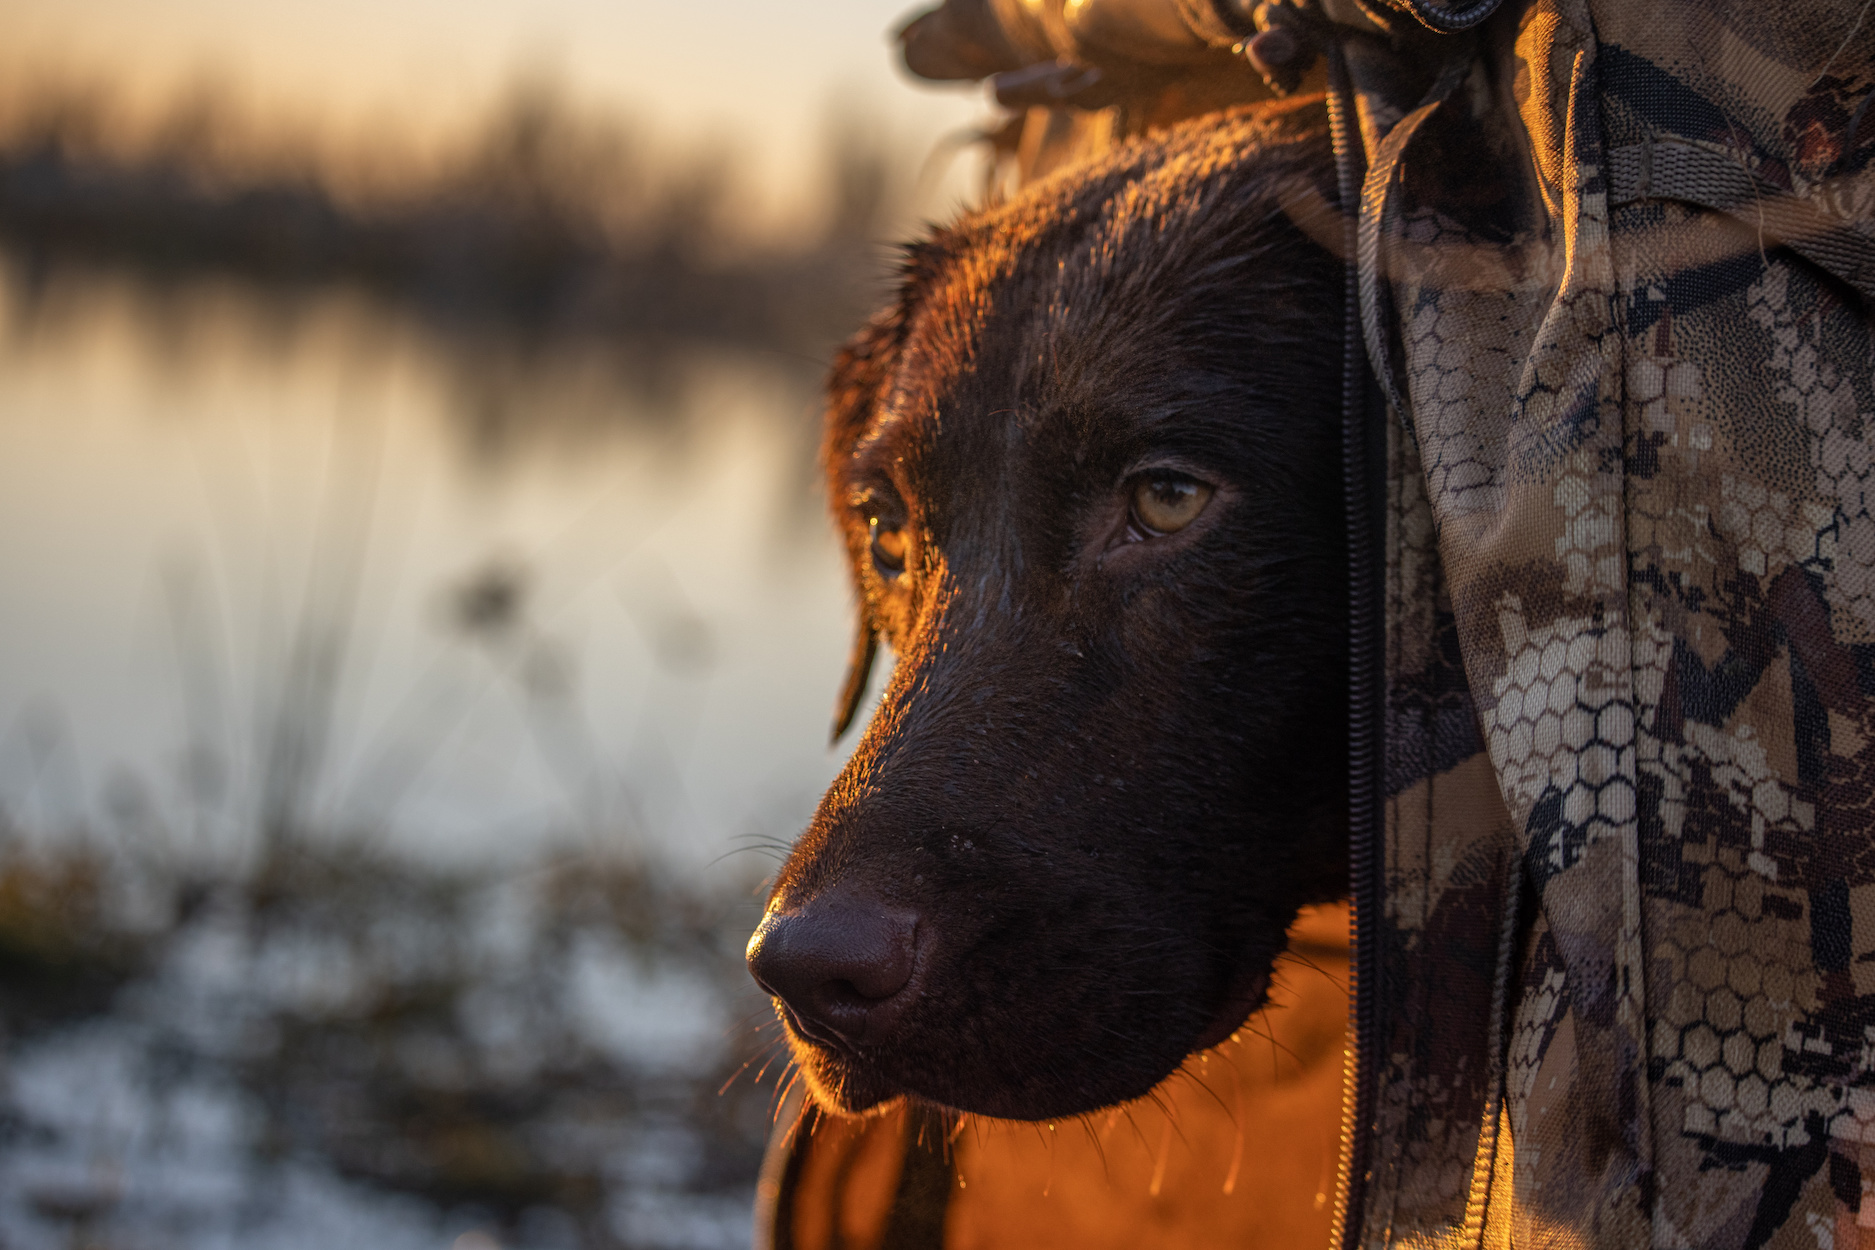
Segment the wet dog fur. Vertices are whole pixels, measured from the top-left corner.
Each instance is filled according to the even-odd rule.
[[[834,889],[912,918],[912,971],[888,1021],[853,1043],[829,1037],[780,1008],[797,1062],[821,1105],[853,1113],[905,1095],[948,1108],[1027,1120],[1071,1115],[1145,1094],[1195,1050],[1224,1040],[1265,997],[1271,965],[1300,906],[1346,892],[1346,565],[1338,455],[1342,265],[1313,239],[1334,235],[1331,167],[1320,103],[1304,103],[1210,118],[1132,144],[940,231],[909,249],[896,302],[848,345],[833,368],[824,449],[830,496],[859,592],[861,620],[849,704],[863,687],[876,635],[897,661],[872,721],[773,885],[769,915],[789,914]],[[1136,491],[1157,474],[1213,491],[1194,522],[1163,535],[1139,523]]]

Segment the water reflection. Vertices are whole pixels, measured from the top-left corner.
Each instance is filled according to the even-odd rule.
[[[618,359],[588,346],[519,369],[473,355],[380,308],[336,294],[299,300],[287,328],[264,300],[219,288],[155,297],[122,280],[90,276],[39,296],[36,314],[0,325],[0,605],[9,642],[0,657],[0,802],[28,834],[130,819],[192,851],[237,852],[248,837],[372,836],[431,854],[497,853],[517,839],[631,835],[696,864],[723,852],[727,836],[789,828],[833,768],[817,732],[839,669],[846,587],[811,493],[814,365],[790,356],[694,345],[663,350],[653,387],[626,387]]]
[[[218,279],[159,286],[121,272],[68,266],[17,281],[0,330],[0,998],[6,1078],[0,1109],[0,1240],[9,1245],[725,1246],[747,1244],[748,1195],[773,1087],[757,1085],[765,1010],[739,966],[764,861],[737,848],[792,836],[838,765],[823,736],[847,638],[845,575],[812,491],[816,362],[785,351],[693,342],[617,349],[599,343],[440,333],[421,318],[340,288],[280,296]]]

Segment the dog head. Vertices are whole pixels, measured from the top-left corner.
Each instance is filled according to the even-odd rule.
[[[1215,118],[1122,149],[912,247],[897,303],[848,346],[834,369],[825,450],[831,500],[861,596],[861,629],[843,715],[850,717],[881,635],[898,659],[877,713],[778,878],[748,955],[754,976],[774,997],[798,1061],[823,1105],[854,1112],[906,1093],[951,1108],[1031,1120],[1075,1113],[1143,1094],[1195,1050],[1225,1039],[1259,1003],[1298,907],[1346,892],[1346,579],[1338,453],[1342,267],[1310,237],[1339,229],[1324,186],[1330,164],[1317,105]]]

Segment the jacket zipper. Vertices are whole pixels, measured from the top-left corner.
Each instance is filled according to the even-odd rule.
[[[1349,1029],[1352,1039],[1341,1132],[1342,1152],[1335,1218],[1336,1250],[1360,1250],[1372,1166],[1371,1149],[1379,1034],[1380,962],[1377,935],[1383,901],[1382,709],[1384,652],[1379,517],[1374,493],[1384,480],[1374,463],[1377,426],[1371,421],[1373,385],[1360,326],[1357,225],[1365,155],[1354,123],[1352,87],[1340,45],[1330,42],[1328,110],[1345,231],[1342,420],[1342,461],[1349,576],[1349,845],[1351,936]]]

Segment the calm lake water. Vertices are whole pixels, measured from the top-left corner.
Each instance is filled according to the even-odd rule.
[[[62,271],[30,296],[16,264],[0,322],[0,810],[16,837],[130,842],[184,858],[246,857],[265,837],[360,841],[438,864],[509,862],[559,850],[645,851],[696,874],[750,838],[792,838],[839,765],[825,732],[849,637],[850,596],[813,475],[820,361],[697,346],[528,345],[465,331],[444,334],[342,293],[289,299],[201,281],[170,289]]]

